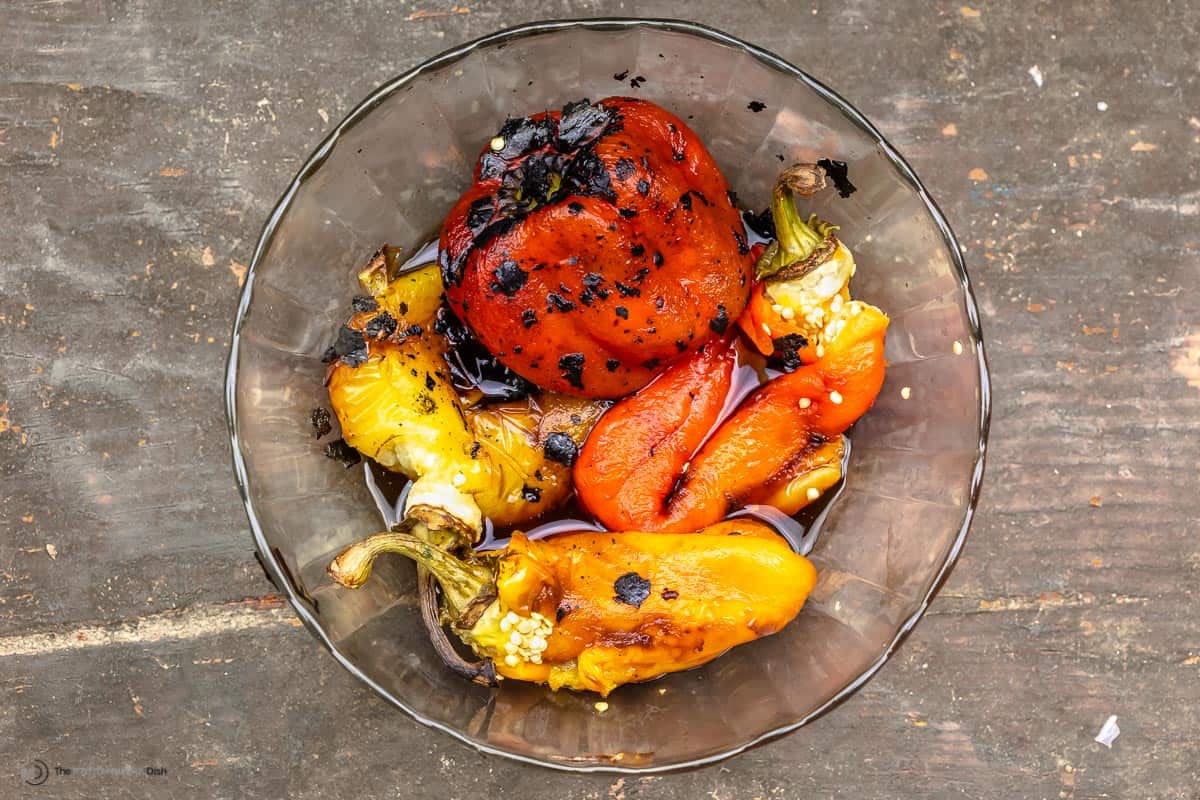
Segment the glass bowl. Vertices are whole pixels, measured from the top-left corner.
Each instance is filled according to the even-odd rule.
[[[989,408],[987,374],[978,317],[958,245],[943,217],[911,169],[868,121],[838,95],[771,53],[709,28],[678,21],[608,19],[533,24],[497,33],[437,56],[381,87],[354,109],[309,158],[267,221],[245,281],[228,365],[227,402],[236,474],[264,568],[314,634],[349,671],[411,716],[486,751],[554,767],[582,770],[652,771],[712,761],[809,721],[863,684],[914,625],[960,550],[973,512],[982,475]],[[891,367],[877,405],[852,431],[853,450],[844,491],[829,508],[811,557],[820,571],[819,584],[799,617],[781,633],[735,649],[704,667],[615,691],[604,714],[595,709],[596,696],[507,681],[497,690],[471,685],[445,668],[427,640],[416,603],[414,569],[406,559],[385,559],[365,588],[347,592],[328,581],[323,569],[337,549],[382,526],[362,471],[325,458],[308,422],[311,408],[326,404],[321,358],[356,291],[355,270],[384,242],[411,249],[432,238],[450,206],[469,183],[475,156],[507,117],[616,94],[646,97],[688,120],[748,207],[764,208],[782,161],[844,160],[857,191],[845,199],[830,189],[811,208],[836,225],[860,264],[854,294],[891,315],[886,354]]]

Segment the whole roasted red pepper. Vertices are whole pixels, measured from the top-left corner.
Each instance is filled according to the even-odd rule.
[[[508,121],[478,159],[474,183],[451,210],[441,232],[441,267],[448,300],[485,346],[507,367],[543,388],[592,397],[621,397],[645,385],[667,365],[724,333],[747,304],[754,264],[724,177],[695,134],[677,117],[649,102],[628,98],[609,98],[594,104],[582,100],[558,110]]]

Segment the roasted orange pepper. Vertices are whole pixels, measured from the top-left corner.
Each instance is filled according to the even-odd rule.
[[[504,550],[459,559],[404,533],[382,533],[346,548],[332,563],[328,571],[339,584],[353,588],[366,581],[374,558],[383,553],[399,553],[413,559],[432,573],[441,585],[449,625],[479,655],[492,661],[499,676],[608,695],[616,687],[704,664],[732,647],[779,631],[797,615],[816,581],[815,567],[764,524],[738,519],[684,535],[638,532],[565,534],[534,542],[517,533]]]
[[[742,223],[723,175],[701,142],[682,120],[650,102],[629,98],[609,98],[593,104],[581,100],[556,111],[508,121],[479,159],[474,182],[446,217],[441,234],[441,266],[447,297],[457,313],[498,360],[539,387],[589,397],[619,398],[645,385],[663,368],[727,331],[745,306],[754,268]]]
[[[884,380],[884,336],[889,320],[878,308],[851,301],[838,321],[836,337],[826,344],[824,358],[778,377],[750,395],[696,450],[689,448],[696,430],[709,431],[722,407],[719,403],[683,403],[682,397],[701,396],[726,384],[720,371],[711,380],[701,364],[717,357],[707,352],[672,368],[658,381],[605,413],[590,434],[573,469],[576,488],[582,503],[603,523],[610,528],[681,532],[712,524],[738,506],[768,496],[818,449],[842,435],[873,403]]]
[[[811,215],[805,221],[796,207],[796,196],[808,196],[824,188],[826,172],[817,164],[797,164],[782,172],[773,190],[772,215],[777,237],[756,260],[756,282],[746,309],[738,320],[739,326],[760,353],[769,356],[778,351],[777,343],[785,344],[791,359],[809,364],[821,357],[824,340],[833,336],[828,327],[837,316],[843,304],[851,300],[847,285],[857,270],[852,254],[834,235],[837,228]]]

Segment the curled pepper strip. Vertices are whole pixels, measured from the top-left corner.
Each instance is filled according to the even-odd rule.
[[[444,616],[453,631],[501,677],[607,694],[616,687],[704,664],[732,647],[779,631],[797,615],[817,580],[814,566],[762,523],[738,519],[684,535],[635,532],[565,534],[535,541],[517,533],[504,550],[459,558],[427,544],[423,539],[400,532],[380,533],[344,549],[329,566],[330,577],[347,588],[359,587],[368,578],[374,558],[388,552],[410,557],[436,578],[442,589]]]
[[[721,410],[720,403],[681,403],[680,395],[701,397],[726,385],[720,372],[713,378],[699,361],[714,355],[701,354],[606,413],[590,434],[575,465],[574,478],[579,497],[588,510],[609,528],[680,532],[715,523],[738,506],[767,498],[796,476],[800,467],[811,468],[813,453],[837,438],[871,407],[884,380],[884,335],[889,321],[881,310],[853,301],[845,307],[836,338],[827,344],[825,358],[779,377],[753,393],[693,454],[685,445],[696,438],[683,432],[711,429]]]
[[[694,519],[703,520],[694,528],[721,519],[724,506],[717,497],[702,498],[700,503],[663,502],[672,496],[683,467],[704,440],[721,411],[730,387],[737,354],[729,338],[710,344],[694,356],[671,367],[645,389],[623,400],[603,416],[583,446],[572,476],[576,490],[585,507],[612,530],[661,530],[669,520],[670,530],[687,530]],[[710,507],[715,502],[722,507],[721,513]]]

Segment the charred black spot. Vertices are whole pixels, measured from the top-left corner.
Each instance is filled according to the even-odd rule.
[[[564,313],[568,312],[576,308],[575,303],[563,297],[557,293],[549,293],[546,298],[548,303],[548,310],[555,309]]]
[[[627,308],[623,306],[618,306],[614,308],[614,313],[619,317],[623,319],[629,319],[629,313]]]
[[[629,572],[618,577],[614,583],[614,601],[639,608],[649,596],[651,588],[650,581],[635,572]]]
[[[655,307],[657,311],[662,311],[665,306],[665,299],[660,296],[655,298]]]
[[[650,268],[640,268],[635,274],[633,278],[634,282],[641,283],[648,276],[650,272]]]
[[[747,227],[759,236],[765,239],[774,239],[776,234],[772,210],[768,207],[758,214],[755,214],[748,210],[742,212],[742,217]]]
[[[351,467],[357,464],[361,461],[361,455],[343,439],[340,439],[325,445],[324,452],[326,457],[339,461],[347,468]]]
[[[756,100],[752,100],[748,105],[748,109],[755,113],[758,113],[762,111],[766,108],[766,104],[760,101]]]
[[[626,285],[620,282],[614,282],[616,287],[622,296],[627,297],[640,297],[641,293],[640,289]]]
[[[644,76],[638,75],[630,80],[630,84],[631,88],[638,89],[647,80]]]
[[[661,267],[664,262],[664,258],[661,252],[656,250],[653,255],[652,260],[655,267]]]
[[[331,415],[329,411],[322,407],[316,407],[310,412],[309,421],[314,431],[314,438],[319,439],[330,433],[332,429],[331,422]]]
[[[645,252],[645,246],[639,243],[631,246],[630,251],[631,256],[636,257],[641,257]]]
[[[647,196],[650,188],[650,182],[645,179],[640,179],[636,185],[636,189],[639,194],[643,196]]]
[[[679,200],[679,205],[688,210],[691,210],[692,208],[691,192],[689,191],[682,194]]]
[[[436,388],[436,382],[433,377],[430,373],[426,372],[425,375],[425,385],[427,389],[431,391]]]
[[[398,328],[398,323],[396,319],[386,311],[381,311],[379,314],[367,321],[364,327],[366,335],[374,339],[380,339],[389,337],[395,333]]]
[[[418,409],[422,414],[433,414],[438,408],[437,402],[426,392],[418,392],[415,398]]]
[[[581,150],[570,163],[563,176],[564,182],[574,189],[573,193],[598,196],[613,202],[616,198],[611,185],[611,178],[603,162],[593,149]]]
[[[564,106],[558,125],[558,133],[555,145],[562,152],[572,151],[604,134],[618,119],[616,112],[600,104],[591,104],[586,98]]]
[[[546,437],[543,448],[546,459],[568,466],[572,466],[578,456],[578,447],[572,437],[565,433],[555,432]]]
[[[634,209],[630,208],[620,208],[618,212],[622,218],[626,219],[630,219],[638,216],[638,212]]]
[[[769,365],[789,373],[794,371],[803,365],[798,352],[807,347],[808,341],[803,335],[792,333],[784,336],[772,339],[774,351],[768,361]]]
[[[541,489],[537,487],[532,487],[525,485],[522,489],[522,496],[525,501],[532,503],[540,502],[541,498]]]
[[[641,366],[647,370],[652,372],[658,369],[661,363],[659,358],[655,357],[655,358],[648,359],[642,362]]]
[[[675,345],[678,351],[681,353],[687,350],[688,345],[684,340],[680,339],[675,341]]]
[[[552,154],[543,154],[527,158],[521,165],[506,173],[502,180],[502,188],[499,198],[499,208],[509,214],[527,212],[558,199],[561,186],[558,182],[565,165],[563,157]],[[519,192],[514,190],[519,185]]]
[[[726,308],[723,304],[718,304],[717,309],[717,316],[709,321],[709,325],[712,330],[719,335],[723,335],[728,327],[729,321]]]
[[[578,215],[584,210],[584,206],[580,202],[576,201],[571,201],[568,205],[569,212],[573,215]]]
[[[585,288],[580,292],[579,301],[586,306],[590,306],[594,300],[594,292],[589,288]]]
[[[627,78],[629,74],[629,70],[628,69],[618,73],[613,74],[613,79],[617,81],[623,81]]]
[[[620,366],[620,361],[616,359],[610,359],[606,361],[606,367],[609,372],[615,372]]]
[[[582,282],[585,287],[592,288],[598,287],[604,280],[603,276],[597,273],[591,272],[584,274]]]
[[[481,441],[474,441],[469,454],[472,459],[476,459],[482,447]]]
[[[366,339],[362,333],[347,326],[343,325],[339,330],[337,338],[332,346],[327,349],[323,355],[322,360],[327,363],[338,360],[349,366],[355,367],[367,361],[369,356]]]
[[[378,302],[372,297],[364,295],[357,295],[352,298],[351,307],[354,312],[369,312],[378,309]]]
[[[480,178],[485,180],[499,176],[510,164],[526,154],[544,147],[550,143],[554,135],[554,121],[547,117],[536,119],[524,117],[508,119],[496,135],[503,140],[504,146],[498,151],[489,149],[480,159]]]
[[[619,180],[625,180],[636,173],[636,165],[631,159],[622,157],[617,162],[615,168],[615,174]]]
[[[663,600],[673,600],[678,598],[679,594],[676,590],[666,589],[659,594]]]
[[[848,176],[848,166],[846,162],[828,159],[821,159],[817,161],[817,165],[823,168],[833,182],[840,197],[848,199],[857,189]]]
[[[562,372],[562,376],[571,385],[578,389],[582,390],[584,387],[582,379],[582,372],[585,360],[584,353],[569,353],[561,356],[558,361],[558,367]]]
[[[472,202],[468,210],[466,222],[473,235],[477,235],[494,219],[495,211],[493,198],[489,196],[479,198]]]
[[[452,260],[449,255],[449,250],[443,250],[439,255],[439,264],[445,286],[461,285],[467,264],[471,254],[474,250],[483,246],[493,239],[503,235],[513,228],[521,219],[517,216],[506,216],[494,221],[476,235],[474,240],[470,246],[465,248]]]
[[[525,328],[529,329],[538,322],[536,311],[532,309],[525,309],[522,313],[522,323]]]
[[[734,231],[733,235],[738,247],[738,253],[741,255],[747,255],[750,251],[750,247],[746,236],[740,231]]]

